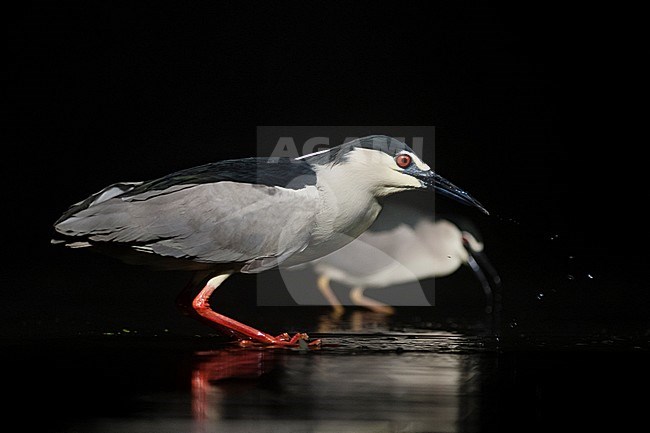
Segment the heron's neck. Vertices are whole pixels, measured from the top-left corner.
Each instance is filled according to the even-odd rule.
[[[364,185],[362,180],[350,178],[350,173],[335,165],[335,166],[318,168],[317,185],[321,200],[321,208],[318,213],[317,218],[316,230],[322,232],[312,234],[325,236],[329,233],[340,233],[355,238],[369,227],[378,216],[381,206],[373,193],[372,185]]]

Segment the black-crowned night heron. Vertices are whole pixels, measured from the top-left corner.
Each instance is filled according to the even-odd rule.
[[[333,308],[336,316],[344,312],[343,306],[331,288],[330,282],[334,281],[351,287],[350,299],[353,303],[383,314],[393,314],[393,307],[365,296],[364,290],[383,288],[426,279],[451,275],[464,265],[468,265],[473,271],[486,295],[486,312],[491,313],[493,309],[494,297],[492,286],[496,289],[500,286],[500,278],[484,254],[484,245],[476,238],[477,230],[461,218],[455,223],[448,217],[435,218],[413,207],[393,203],[385,205],[377,220],[368,229],[353,241],[334,252],[310,263],[318,276],[317,285],[321,292]]]
[[[55,222],[55,241],[71,247],[88,247],[117,256],[128,262],[146,264],[165,269],[182,269],[200,271],[209,280],[192,301],[193,310],[223,333],[242,340],[281,346],[294,345],[307,338],[304,334],[272,336],[217,313],[207,304],[211,294],[234,272],[257,273],[283,264],[289,266],[308,262],[337,250],[365,231],[382,210],[377,198],[405,190],[422,189],[433,191],[487,211],[467,193],[435,173],[404,143],[385,136],[370,136],[297,158],[249,158],[216,162],[176,172],[152,181],[115,183],[74,205]]]

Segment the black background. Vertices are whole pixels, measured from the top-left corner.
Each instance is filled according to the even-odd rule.
[[[643,156],[626,150],[628,124],[618,118],[626,106],[616,96],[630,92],[626,49],[633,38],[614,31],[612,25],[630,14],[624,11],[574,9],[541,3],[529,6],[474,6],[409,2],[390,5],[313,2],[308,5],[234,2],[214,4],[139,2],[135,5],[27,2],[6,14],[5,151],[3,160],[4,248],[1,333],[6,336],[64,335],[129,328],[199,333],[203,328],[176,318],[172,300],[188,276],[130,268],[93,254],[50,246],[51,223],[71,204],[115,181],[152,179],[175,170],[211,161],[255,155],[257,125],[434,125],[436,129],[436,170],[469,190],[493,212],[489,218],[452,206],[450,210],[468,214],[481,227],[492,258],[504,277],[505,317],[528,331],[558,332],[568,324],[580,332],[623,335],[647,340],[649,298],[645,280],[643,193],[635,190],[643,183]],[[255,295],[234,291],[222,298],[226,311],[245,311]],[[547,296],[542,304],[535,297],[541,291]]]
[[[46,424],[74,406],[82,413],[110,415],[123,403],[124,391],[143,377],[112,372],[114,359],[120,366],[150,365],[151,385],[163,382],[177,366],[168,349],[138,358],[132,349],[85,351],[86,340],[72,338],[59,357],[59,338],[40,346],[41,337],[101,336],[105,333],[171,334],[181,336],[210,334],[210,329],[177,313],[173,300],[189,275],[130,267],[103,256],[50,246],[51,225],[70,204],[116,181],[149,179],[206,162],[255,155],[257,125],[432,125],[436,127],[435,161],[428,161],[440,173],[467,189],[493,213],[489,218],[442,199],[436,204],[471,218],[483,232],[488,254],[504,280],[502,351],[498,354],[499,372],[484,392],[486,414],[497,403],[500,415],[515,425],[545,418],[554,429],[568,418],[582,425],[588,418],[600,427],[605,417],[617,424],[641,413],[635,389],[645,390],[647,356],[637,356],[639,347],[648,347],[650,298],[647,281],[646,164],[642,111],[646,102],[637,83],[646,49],[637,48],[640,12],[619,7],[570,7],[563,3],[471,6],[459,3],[400,2],[393,4],[338,2],[282,3],[202,2],[91,2],[23,2],[5,12],[2,186],[3,217],[0,311],[0,338],[11,345],[37,341],[24,351],[8,350],[7,382],[15,382],[13,398],[23,409],[42,408]],[[326,309],[256,307],[254,276],[234,275],[217,295],[220,310],[269,331],[312,330]],[[476,287],[467,274],[436,285],[436,308],[398,311],[398,320],[437,324],[447,317],[480,317],[480,304],[459,287]],[[87,379],[99,358],[110,373],[93,380],[105,384],[89,395]],[[282,297],[282,279],[271,270],[262,278]],[[78,396],[62,400],[60,390],[77,390]]]

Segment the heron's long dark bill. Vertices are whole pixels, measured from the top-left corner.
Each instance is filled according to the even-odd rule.
[[[434,191],[442,195],[455,200],[466,205],[476,207],[489,216],[489,212],[475,199],[466,192],[432,171],[430,171],[423,175],[418,177],[426,188]]]

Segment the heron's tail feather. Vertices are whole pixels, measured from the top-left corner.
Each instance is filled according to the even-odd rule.
[[[74,204],[53,224],[56,226],[61,222],[69,218],[73,215],[92,206],[103,202],[130,191],[144,182],[118,182],[107,187],[90,196],[82,201]]]

